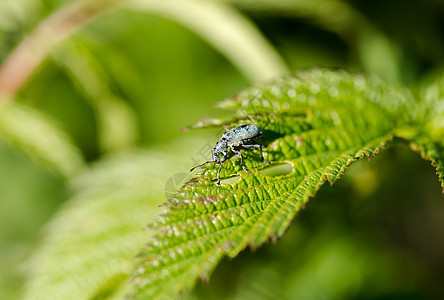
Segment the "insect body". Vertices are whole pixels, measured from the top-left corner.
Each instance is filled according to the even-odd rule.
[[[263,155],[262,149],[264,145],[252,144],[245,144],[257,138],[258,138],[262,135],[262,131],[254,124],[245,124],[247,125],[242,125],[228,131],[223,134],[220,140],[218,140],[212,151],[212,160],[199,165],[192,168],[190,171],[209,163],[216,163],[220,165],[217,175],[218,180],[216,184],[220,186],[220,173],[223,164],[228,157],[228,149],[231,149],[234,154],[238,155],[241,159],[241,165],[246,172],[251,172],[244,166],[242,153],[239,150],[241,147],[249,149],[260,149],[262,161],[265,161]],[[221,159],[219,157],[221,153],[223,155]]]

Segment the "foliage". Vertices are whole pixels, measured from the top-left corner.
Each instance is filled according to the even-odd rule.
[[[252,173],[244,172],[235,156],[225,163],[220,177],[227,178],[240,174],[240,179],[232,184],[214,185],[218,165],[212,165],[182,187],[175,196],[166,203],[167,209],[152,225],[158,232],[141,256],[142,261],[134,280],[136,298],[168,298],[177,293],[189,290],[194,284],[197,277],[208,278],[211,272],[224,255],[234,257],[248,245],[256,248],[269,239],[276,240],[283,235],[295,215],[316,192],[325,181],[334,182],[354,160],[365,157],[372,158],[399,130],[415,121],[412,111],[416,111],[416,103],[407,91],[386,86],[377,79],[345,72],[314,69],[296,74],[294,78],[286,78],[262,87],[247,90],[221,104],[223,108],[237,110],[238,121],[228,123],[233,126],[248,122],[255,122],[264,132],[263,140],[267,145],[265,158],[273,164],[290,163],[293,169],[291,173],[281,176],[264,176],[258,171],[268,167],[255,156],[245,163]]]
[[[444,214],[438,182],[444,190],[444,76],[438,71],[422,84],[424,73],[441,67],[443,48],[441,13],[437,3],[402,3],[402,9],[393,4],[347,2],[339,0],[296,1],[242,0],[176,0],[8,1],[0,3],[0,164],[0,245],[0,299],[17,299],[24,284],[24,299],[166,299],[184,296],[190,299],[398,298],[443,298],[442,221]],[[255,123],[265,132],[257,142],[263,145],[267,163],[261,161],[258,151],[243,150],[249,173],[242,170],[239,158],[233,154],[221,169],[222,186],[214,185],[219,165],[207,165],[191,179],[187,169],[205,160],[222,131],[246,123]],[[177,129],[205,115],[212,115],[188,127],[192,129],[208,128],[214,131],[180,133]],[[432,164],[438,175],[439,182],[421,161],[420,156]],[[300,69],[311,65],[343,66],[340,68],[313,67]],[[238,93],[234,96],[213,106],[213,101]],[[343,176],[333,189],[323,184],[334,183]],[[384,148],[392,149],[372,160]],[[158,208],[167,194],[174,195]],[[43,238],[36,238],[44,223]],[[356,162],[365,157],[372,162]],[[258,252],[242,251],[248,247]]]
[[[157,206],[164,196],[161,190],[155,187],[163,186],[172,172],[180,170],[184,160],[179,156],[168,154],[161,147],[155,150],[132,152],[109,158],[85,172],[73,180],[74,194],[66,205],[48,225],[42,246],[28,266],[32,279],[28,284],[24,299],[69,299],[90,298],[99,299],[100,295],[114,292],[125,281],[133,266],[131,262],[134,255],[143,245],[150,233],[142,230],[144,222],[155,217],[160,210]],[[181,143],[176,143],[169,146],[178,147]]]
[[[425,105],[425,114],[424,122],[421,127],[421,130],[411,143],[412,150],[419,151],[422,157],[432,162],[437,171],[444,192],[444,78],[441,74],[429,84],[425,84],[420,93],[421,97],[424,101]]]

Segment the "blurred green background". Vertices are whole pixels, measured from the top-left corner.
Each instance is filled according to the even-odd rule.
[[[79,148],[88,165],[112,154],[130,149],[154,147],[182,137],[214,137],[210,132],[184,133],[179,129],[207,116],[219,115],[213,104],[238,92],[243,88],[272,77],[257,64],[257,69],[246,70],[228,50],[244,47],[228,40],[223,44],[216,45],[201,30],[211,28],[200,11],[193,24],[179,21],[181,12],[168,13],[168,9],[142,8],[143,1],[134,1],[135,5],[119,6],[111,12],[99,16],[61,42],[51,46],[43,62],[9,100],[34,108],[59,125]],[[371,161],[359,162],[333,187],[325,186],[299,215],[287,234],[277,245],[269,244],[254,252],[246,251],[232,261],[224,261],[216,270],[209,283],[200,283],[190,298],[204,299],[444,299],[444,203],[435,170],[404,146],[396,145]],[[227,8],[256,31],[252,35],[238,29],[250,47],[267,45],[278,58],[278,62],[265,51],[263,64],[272,66],[277,73],[315,65],[351,68],[375,74],[389,81],[403,83],[413,89],[425,78],[443,68],[444,4],[438,0],[416,1],[328,1],[289,0],[277,1],[221,0],[207,2],[222,10]],[[72,187],[64,176],[52,171],[6,138],[0,140],[0,299],[18,299],[26,274],[23,266],[42,236],[42,228],[72,194]],[[74,0],[0,0],[0,61],[4,61],[37,24],[72,5]],[[106,7],[114,5],[112,1],[93,1]],[[184,145],[196,151],[203,146],[190,143]],[[263,40],[258,42],[253,35],[259,35]],[[188,1],[202,6],[200,1]],[[169,149],[173,153],[183,149]]]

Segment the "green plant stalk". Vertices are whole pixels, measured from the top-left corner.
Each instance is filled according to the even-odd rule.
[[[11,100],[15,95],[29,79],[51,50],[56,45],[68,37],[74,32],[103,13],[115,8],[122,0],[107,0],[105,1],[79,1],[61,9],[43,21],[27,36],[20,43],[5,60],[0,67],[0,92],[3,96],[2,101]]]
[[[228,5],[211,1],[181,0],[158,1],[154,0],[131,0],[127,2],[128,7],[162,15],[175,21],[185,26],[200,36],[222,54],[226,56],[252,83],[266,81],[289,73],[288,68],[279,54],[265,38],[252,22],[243,15]]]

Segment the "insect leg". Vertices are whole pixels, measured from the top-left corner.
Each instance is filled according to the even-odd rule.
[[[265,146],[261,145],[260,144],[260,149],[261,157],[262,161],[268,164],[270,164],[270,163],[269,161],[264,159],[263,151],[263,147]]]
[[[241,146],[248,149],[260,149],[261,156],[261,160],[266,163],[269,164],[269,162],[268,161],[264,159],[263,152],[263,147],[265,146],[256,144],[252,145],[246,145],[244,144],[242,145]]]
[[[249,172],[251,171],[247,169],[249,168],[246,168],[244,164],[243,157],[242,153],[240,151],[236,150],[232,147],[230,147],[233,152],[234,153],[240,157],[241,159],[241,165],[245,171]]]
[[[219,169],[217,175],[217,179],[218,179],[216,183],[217,186],[220,186],[220,174],[224,161],[227,159],[228,155],[227,153],[223,153],[223,156],[221,160]]]
[[[217,180],[216,185],[218,185],[219,187],[220,183],[220,174],[222,167],[223,163],[221,162],[217,175]]]

